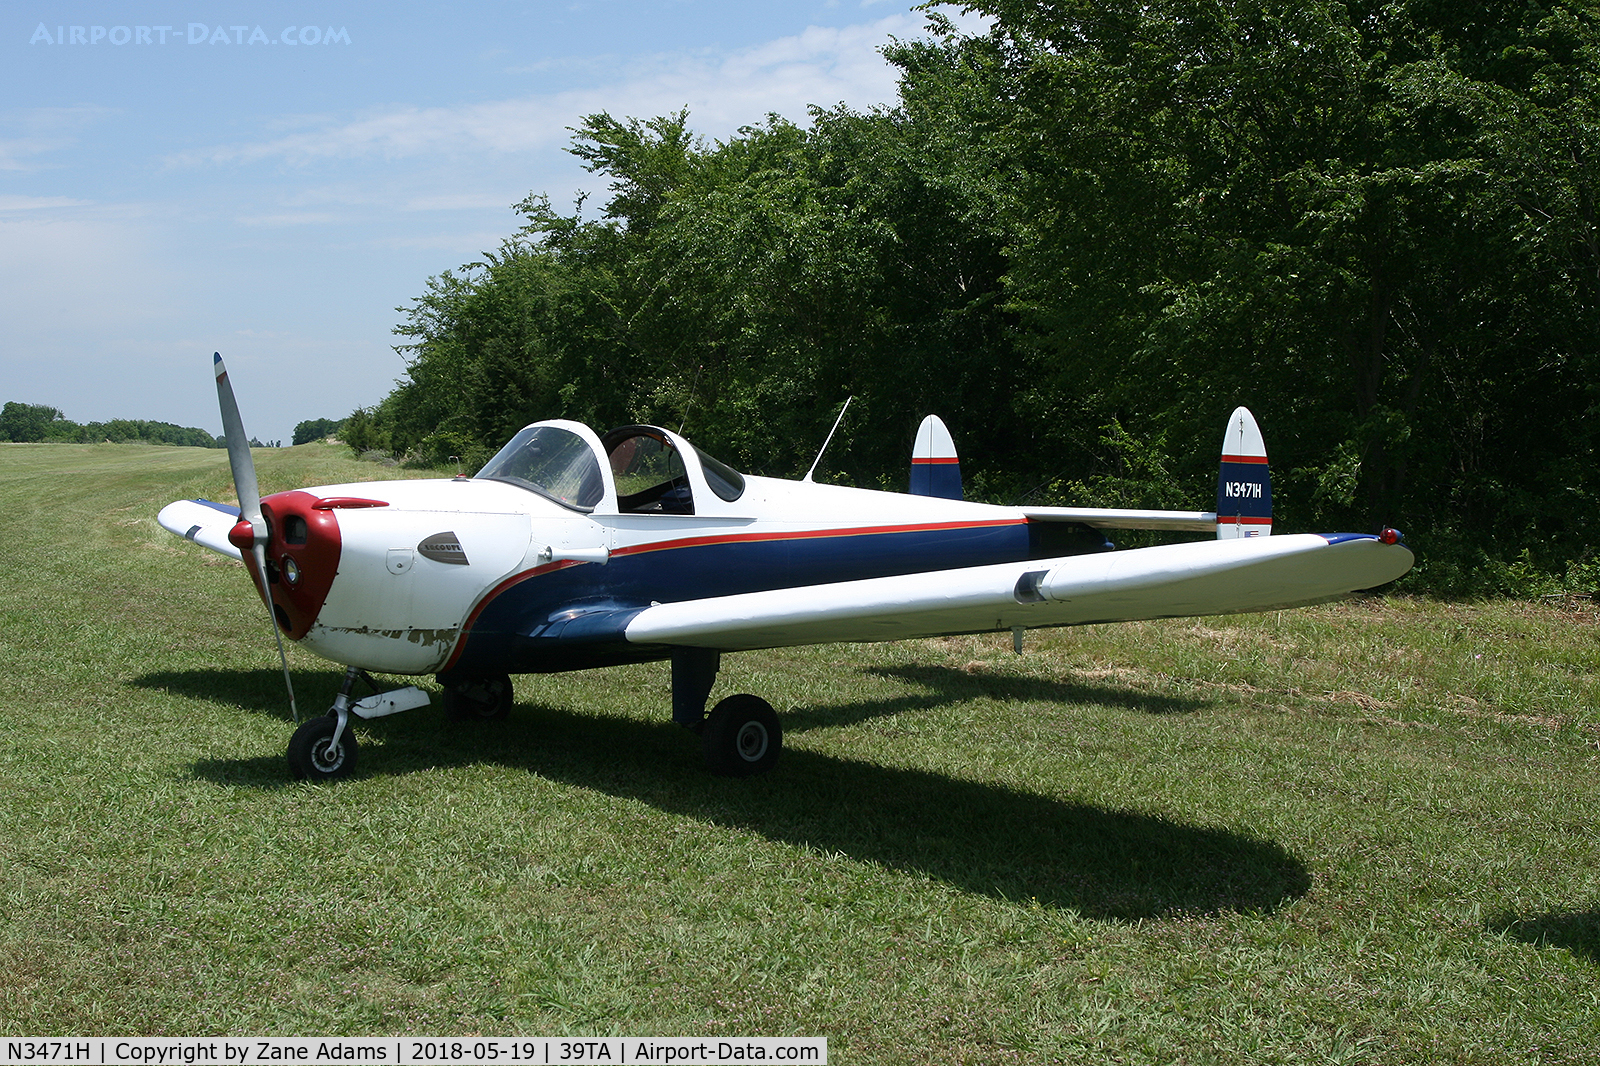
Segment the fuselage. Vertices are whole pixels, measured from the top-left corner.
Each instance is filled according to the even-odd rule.
[[[336,485],[276,494],[262,501],[271,530],[267,582],[280,627],[303,646],[336,662],[389,673],[533,673],[666,658],[668,646],[630,643],[622,633],[628,619],[653,604],[1100,551],[1110,547],[1102,535],[1082,527],[1030,522],[1020,510],[944,499],[740,475],[699,454],[674,434],[652,427],[629,427],[634,436],[600,438],[576,423],[541,423],[546,439],[524,443],[547,460],[555,434],[568,434],[584,476],[550,488],[506,473],[525,469],[505,461],[484,470],[506,476]],[[632,450],[637,439],[664,445],[671,463],[640,472]]]

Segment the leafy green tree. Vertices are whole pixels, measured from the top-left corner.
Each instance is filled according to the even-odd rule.
[[[11,401],[6,403],[0,413],[0,439],[16,442],[44,442],[54,423],[64,420],[62,412],[52,407]]]
[[[961,407],[960,392],[1005,406],[1005,382],[990,372],[992,349],[1007,343],[994,315],[1003,267],[997,233],[970,220],[994,214],[969,208],[935,162],[922,157],[914,129],[898,115],[815,112],[811,131],[776,118],[710,147],[687,134],[683,113],[642,123],[592,115],[576,132],[573,153],[611,180],[613,195],[599,220],[559,214],[539,195],[519,204],[527,225],[484,261],[433,279],[398,331],[409,338],[410,375],[381,414],[400,448],[428,451],[431,437],[494,447],[527,421],[561,414],[603,426],[638,421],[687,427],[702,444],[752,469],[791,474],[804,471],[844,398],[858,397],[851,419],[830,451],[827,468],[866,481],[903,469],[915,421],[939,403]],[[1004,415],[974,402],[972,417],[1004,425]]]
[[[225,447],[225,441],[201,429],[153,421],[120,419],[82,424],[66,419],[58,409],[41,405],[7,403],[0,417],[0,439],[57,443],[140,442],[199,447]]]
[[[388,450],[391,442],[381,414],[382,404],[379,411],[363,408],[352,412],[341,425],[342,440],[358,455],[374,450]]]
[[[1021,315],[1035,388],[1019,402],[1042,424],[1052,408],[1100,425],[1116,422],[1177,441],[1208,440],[1232,403],[1249,402],[1262,418],[1283,481],[1278,501],[1292,524],[1412,525],[1458,560],[1536,542],[1554,558],[1581,550],[1595,521],[1594,479],[1574,457],[1593,455],[1590,387],[1594,358],[1595,14],[1591,4],[1163,0],[1141,4],[983,0],[963,6],[993,16],[991,33],[902,50],[908,96],[980,80],[990,99],[1014,102],[988,140],[1019,174],[1007,207],[1010,305]],[[1208,447],[1181,461],[1198,493],[1205,483]]]
[[[330,419],[316,419],[299,422],[295,427],[292,438],[292,445],[297,446],[325,439],[337,433],[341,424],[339,421]]]

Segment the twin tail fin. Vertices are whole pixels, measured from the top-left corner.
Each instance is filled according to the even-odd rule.
[[[1214,514],[1179,512],[1126,512],[1101,509],[1031,509],[1030,518],[1072,520],[1107,528],[1211,529],[1214,524],[1218,540],[1270,536],[1272,532],[1271,482],[1267,454],[1261,431],[1250,411],[1241,405],[1230,414],[1222,443]],[[938,415],[928,415],[918,429],[911,462],[910,487],[911,494],[957,500],[963,499],[959,460],[950,433]]]
[[[920,425],[916,436],[910,468],[910,494],[957,500],[964,499],[959,460],[951,435],[942,420],[937,415],[928,415]]]
[[[1218,539],[1229,539],[1268,536],[1272,533],[1272,513],[1270,475],[1264,440],[1255,419],[1247,408],[1240,406],[1230,415],[1221,450],[1216,505]]]

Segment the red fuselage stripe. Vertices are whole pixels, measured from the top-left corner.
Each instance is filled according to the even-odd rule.
[[[454,649],[440,672],[448,671],[456,662],[464,650],[467,635],[487,606],[505,591],[529,579],[570,566],[579,565],[576,561],[565,560],[539,566],[504,579],[478,601],[463,624]]]
[[[1026,524],[1026,519],[998,519],[978,522],[955,522],[798,531],[724,534],[654,542],[618,548],[611,553],[613,557],[640,554],[653,551],[727,544],[865,536],[916,532],[932,532],[995,527]]]

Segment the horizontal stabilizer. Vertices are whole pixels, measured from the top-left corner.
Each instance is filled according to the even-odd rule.
[[[952,437],[941,419],[935,415],[929,415],[922,422],[917,432],[911,463],[910,494],[956,500],[962,500],[963,494],[959,461]]]
[[[1263,437],[1251,413],[1242,405],[1231,414],[1226,432],[1220,461],[1216,512],[1063,507],[1024,507],[1023,512],[1030,521],[1051,522],[1074,522],[1100,529],[1132,529],[1215,533],[1218,539],[1250,538],[1270,535],[1272,526],[1270,477]]]
[[[228,534],[240,520],[240,508],[201,499],[180,501],[167,505],[158,515],[158,523],[168,531],[233,559],[242,561],[242,553],[228,539]]]
[[[1075,522],[1098,529],[1143,529],[1150,530],[1212,532],[1217,526],[1217,516],[1214,512],[1062,507],[1023,507],[1022,512],[1031,521]]]

